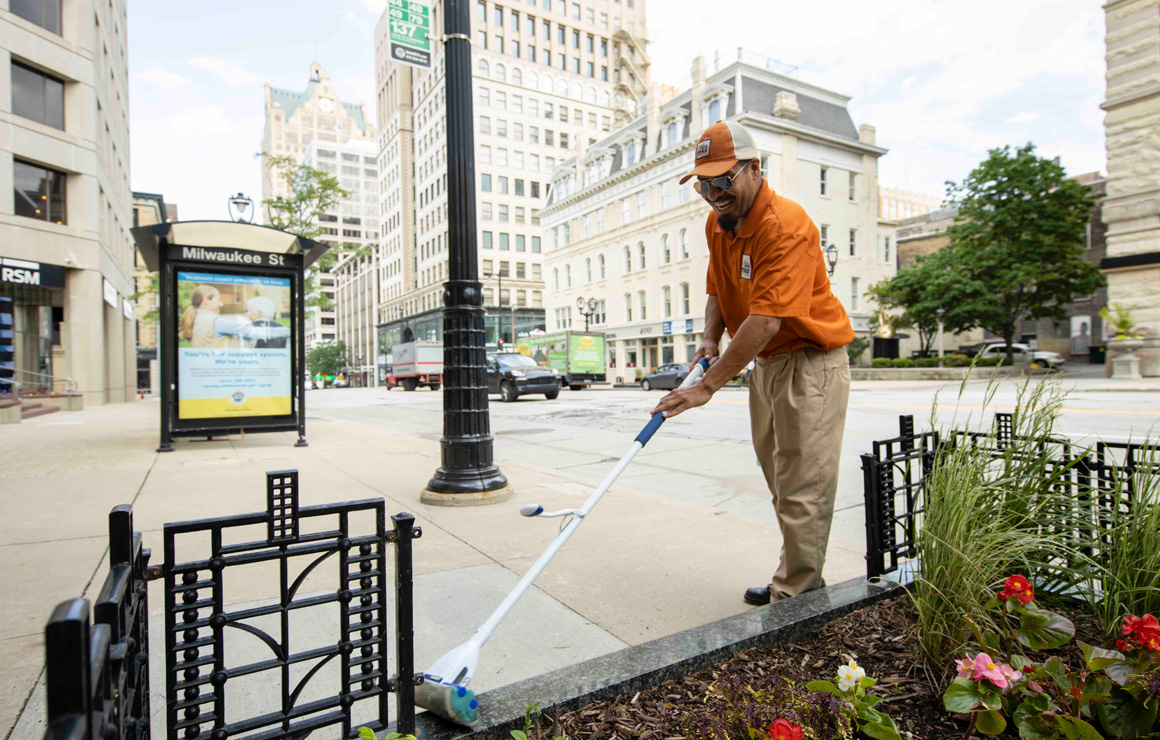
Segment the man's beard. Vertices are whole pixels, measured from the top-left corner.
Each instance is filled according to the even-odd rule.
[[[731,231],[738,225],[739,217],[730,215],[726,216],[717,215],[717,225],[723,230]]]

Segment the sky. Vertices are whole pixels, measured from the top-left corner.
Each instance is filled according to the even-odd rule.
[[[1104,13],[1096,0],[832,0],[808,3],[773,0],[647,0],[651,80],[686,88],[693,58],[744,50],[796,67],[794,78],[846,95],[855,125],[870,124],[877,128],[877,144],[890,150],[879,161],[879,184],[934,196],[944,196],[946,180],[961,181],[991,148],[1033,142],[1042,157],[1059,157],[1070,175],[1105,169],[1102,99],[1104,95]],[[366,102],[368,115],[374,117],[374,30],[387,0],[282,0],[274,13],[268,3],[205,1],[198,4],[131,2],[128,13],[130,88],[131,185],[133,190],[163,194],[167,203],[177,203],[181,220],[228,218],[227,198],[240,190],[258,201],[261,187],[259,152],[263,127],[263,82],[285,89],[303,90],[312,60],[320,61],[345,102]]]

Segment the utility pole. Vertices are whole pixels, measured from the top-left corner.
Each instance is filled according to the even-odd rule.
[[[472,99],[471,25],[469,0],[446,0],[444,11],[449,248],[448,279],[444,288],[444,432],[441,442],[441,464],[421,495],[421,502],[438,505],[492,504],[510,498],[514,492],[494,461],[486,382],[485,310],[482,304],[482,287],[478,279]]]

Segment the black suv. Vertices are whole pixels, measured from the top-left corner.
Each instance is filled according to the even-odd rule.
[[[498,393],[504,402],[514,401],[521,395],[544,393],[547,399],[555,399],[559,395],[560,387],[559,375],[556,371],[540,366],[531,358],[520,353],[489,353],[487,357],[486,378],[489,393]]]

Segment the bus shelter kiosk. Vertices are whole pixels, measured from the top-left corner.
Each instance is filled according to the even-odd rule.
[[[304,278],[306,268],[319,259],[329,246],[282,230],[247,223],[191,220],[133,228],[134,240],[149,271],[159,273],[159,352],[161,384],[160,452],[173,451],[172,438],[222,435],[240,432],[298,431],[296,446],[305,446],[305,415]]]

